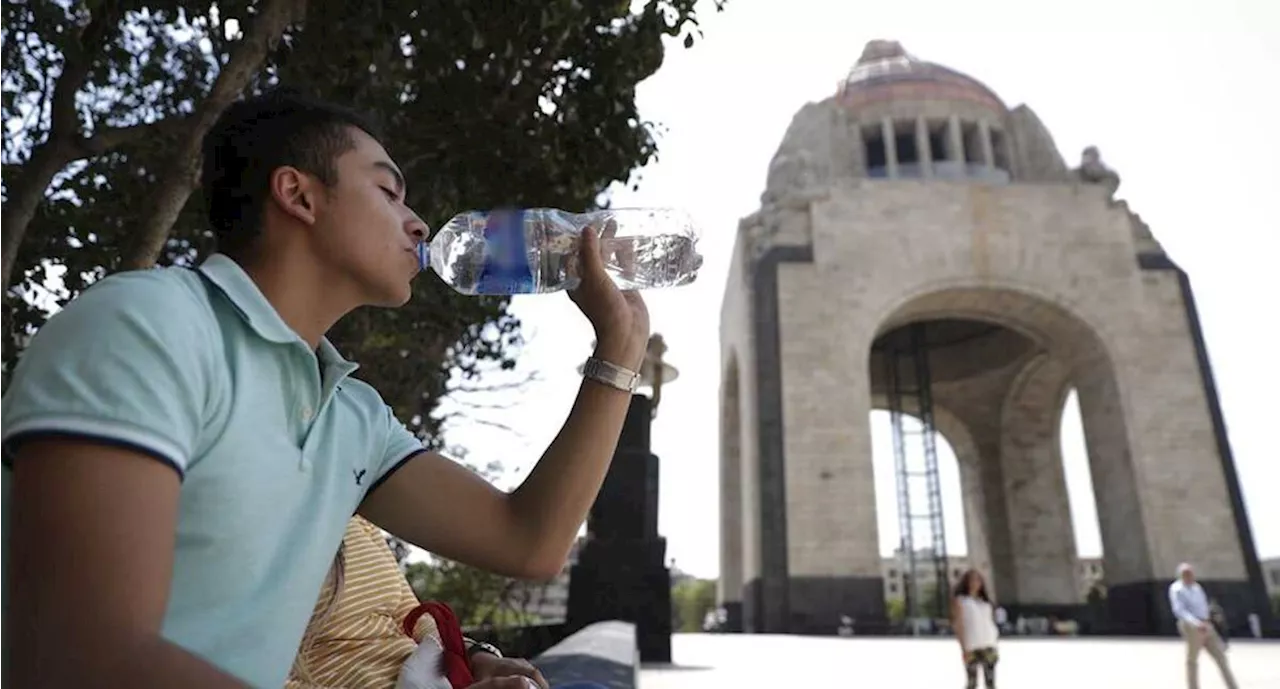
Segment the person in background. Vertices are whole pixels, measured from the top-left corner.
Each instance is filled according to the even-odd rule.
[[[962,649],[962,658],[966,674],[966,689],[975,689],[978,673],[981,668],[987,689],[995,689],[995,667],[998,661],[997,647],[999,634],[995,621],[992,602],[987,592],[983,576],[976,569],[970,569],[961,577],[954,590],[951,607],[952,626]]]
[[[336,689],[340,687],[360,687],[364,689],[400,689],[397,681],[410,686],[448,686],[448,670],[465,673],[472,682],[501,678],[529,677],[532,686],[546,689],[546,682],[535,667],[524,660],[504,658],[495,647],[460,637],[462,648],[446,649],[450,629],[443,629],[437,614],[422,614],[422,605],[399,568],[395,556],[379,529],[358,514],[349,521],[338,555],[323,586],[284,689]],[[412,674],[405,669],[406,662],[420,648],[428,649],[426,655],[439,661],[432,663],[416,662]],[[506,682],[523,689],[523,682]]]
[[[1225,654],[1225,645],[1211,621],[1211,610],[1209,600],[1204,590],[1196,580],[1192,566],[1186,562],[1178,566],[1175,581],[1170,585],[1168,593],[1171,607],[1179,631],[1186,643],[1186,668],[1188,689],[1198,689],[1198,663],[1200,650],[1206,650],[1217,665],[1228,688],[1236,689],[1237,685]]]
[[[457,618],[448,606],[435,601],[420,602],[408,583],[380,529],[358,515],[350,520],[339,552],[322,589],[284,689],[474,689],[548,689],[548,682],[534,665],[523,659],[505,658],[497,647],[464,637]],[[556,685],[550,689],[605,689],[602,685],[591,682]]]

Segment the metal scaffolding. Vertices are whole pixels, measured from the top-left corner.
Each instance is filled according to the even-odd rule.
[[[892,423],[900,539],[899,555],[903,568],[903,588],[906,618],[910,620],[947,614],[949,578],[932,402],[925,324],[915,323],[906,327],[905,337],[888,343],[884,350],[889,409]],[[928,608],[928,597],[934,598],[932,610]],[[912,623],[912,629],[918,631],[918,626]]]

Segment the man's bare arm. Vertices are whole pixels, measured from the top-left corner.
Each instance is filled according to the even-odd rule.
[[[589,380],[584,382],[564,426],[525,481],[513,493],[502,492],[460,465],[433,453],[424,453],[403,466],[365,498],[359,512],[379,526],[431,552],[490,571],[521,578],[548,579],[558,573],[601,486],[618,439],[630,400],[630,394]],[[611,352],[601,346],[596,356],[615,361],[639,361],[636,352]]]
[[[106,687],[231,689],[246,686],[197,657],[162,639],[160,632],[171,580],[180,483],[177,472],[156,459],[128,450],[81,440],[34,440],[22,446],[14,463],[11,523],[11,550],[5,562],[10,569],[4,636],[10,646],[11,674],[15,686],[70,688]]]

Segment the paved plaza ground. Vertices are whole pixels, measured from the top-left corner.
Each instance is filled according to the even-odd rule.
[[[827,638],[751,635],[679,634],[673,637],[674,668],[647,667],[642,671],[641,689],[739,688],[798,689],[810,687],[898,689],[960,689],[965,684],[958,647],[954,639],[862,638]],[[997,686],[1009,689],[1178,689],[1185,687],[1184,650],[1179,639],[1092,638],[1060,639],[1007,639],[1002,642]],[[1280,642],[1235,640],[1227,653],[1241,689],[1280,689]],[[1225,686],[1208,654],[1201,654],[1201,689],[1216,689]]]

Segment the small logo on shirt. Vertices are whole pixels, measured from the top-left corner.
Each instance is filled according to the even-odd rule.
[[[355,478],[355,482],[357,486],[361,486],[363,477],[366,473],[365,469],[357,470],[359,471],[353,469],[353,473]]]

